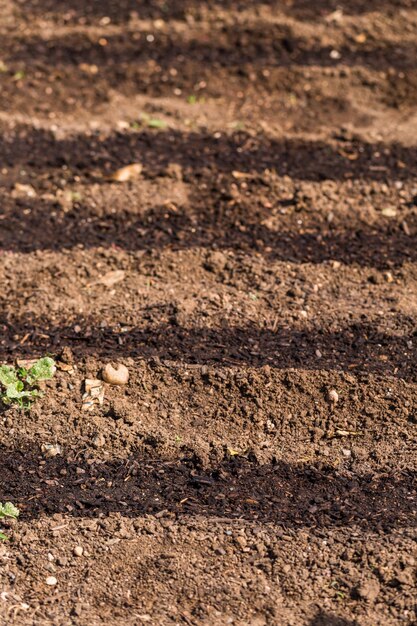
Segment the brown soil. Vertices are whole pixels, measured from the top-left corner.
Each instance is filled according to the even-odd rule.
[[[2,410],[0,501],[12,500],[22,511],[18,522],[4,525],[11,541],[0,545],[0,614],[1,624],[71,626],[122,625],[255,626],[387,626],[416,624],[415,495],[417,400],[417,114],[417,3],[412,0],[267,0],[263,2],[128,0],[0,0],[0,129],[0,360],[51,353],[61,365],[42,399],[28,412]],[[123,362],[131,371],[128,387],[105,387],[105,404],[89,413],[81,411],[84,378],[97,377],[106,362]],[[135,161],[143,164],[143,174],[127,183],[112,182],[112,172]],[[101,282],[103,275],[123,269],[124,279],[110,287]],[[44,445],[58,443],[63,452],[52,459],[45,455]],[[46,586],[47,576],[56,576],[56,586]],[[338,403],[328,397],[336,389]]]

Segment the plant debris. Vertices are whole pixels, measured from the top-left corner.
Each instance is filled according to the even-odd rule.
[[[117,170],[110,176],[111,180],[117,182],[126,182],[139,177],[141,175],[143,168],[142,164],[138,163],[133,163]]]
[[[103,406],[104,398],[104,386],[102,381],[98,379],[86,379],[84,382],[85,388],[85,392],[82,399],[82,410],[87,411],[92,410],[96,405]]]

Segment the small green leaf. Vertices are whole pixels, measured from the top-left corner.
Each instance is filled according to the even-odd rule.
[[[9,384],[6,389],[6,394],[7,398],[12,399],[16,399],[24,397],[25,393],[23,390],[23,383],[20,381],[16,381],[16,382]]]
[[[159,129],[163,129],[167,127],[167,125],[166,121],[160,119],[154,118],[152,118],[148,120],[147,125],[151,128]]]
[[[16,383],[18,380],[16,369],[12,366],[2,365],[0,368],[0,383],[6,387],[11,384]]]
[[[28,369],[22,366],[17,369],[17,374],[20,379],[24,379],[26,378],[28,374]]]
[[[0,532],[0,540],[4,541],[8,541],[9,539],[9,537],[4,534],[5,533]]]
[[[19,515],[19,509],[14,505],[10,502],[6,502],[4,505],[0,503],[0,518],[9,517],[16,519]]]
[[[39,381],[44,380],[48,380],[52,378],[56,370],[55,363],[53,359],[49,357],[43,357],[36,362],[29,370],[27,378],[27,382],[31,385]]]

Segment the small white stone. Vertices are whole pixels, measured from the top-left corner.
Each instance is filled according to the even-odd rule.
[[[46,578],[46,581],[45,581],[48,586],[54,586],[56,585],[58,581],[57,580],[54,576],[50,576]]]
[[[74,555],[78,557],[81,557],[83,555],[84,551],[83,547],[81,546],[76,546],[73,551]]]
[[[330,402],[336,404],[339,400],[339,395],[335,389],[330,389],[328,393],[328,398]]]

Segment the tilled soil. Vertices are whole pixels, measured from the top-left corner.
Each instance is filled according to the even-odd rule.
[[[98,625],[374,626],[416,625],[416,540],[417,306],[417,4],[412,0],[171,1],[153,0],[0,0],[0,197],[1,361],[52,354],[60,367],[31,411],[2,410],[0,501],[12,500],[22,512],[18,522],[3,525],[11,540],[0,545],[0,623],[43,626]],[[105,403],[82,412],[83,381],[98,376],[107,362],[123,362],[131,372],[127,387],[105,387]],[[142,174],[122,184],[111,179],[117,168],[141,162]],[[60,454],[52,458],[46,453],[48,444],[59,444]]]

